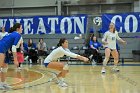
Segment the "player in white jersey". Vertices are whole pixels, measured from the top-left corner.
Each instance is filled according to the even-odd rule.
[[[118,35],[118,32],[116,31],[114,23],[110,23],[109,30],[110,31],[105,32],[104,37],[103,36],[102,41],[105,47],[105,58],[103,62],[103,66],[101,72],[101,73],[105,73],[106,72],[105,68],[108,61],[110,57],[110,53],[111,53],[114,59],[114,64],[113,71],[119,71],[118,67],[117,69],[118,61],[119,58],[117,57],[119,57],[118,54],[116,47],[116,40],[120,41],[121,43],[126,44],[126,41],[122,40]]]
[[[64,55],[69,56],[73,58],[76,58],[84,61],[88,61],[88,58],[84,57],[74,53],[70,52],[68,48],[68,42],[65,38],[61,38],[57,46],[59,47],[54,50],[45,58],[44,63],[45,67],[53,69],[60,71],[60,72],[57,76],[60,80],[59,85],[63,87],[67,87],[68,86],[64,81],[65,76],[68,72],[68,65],[64,65],[63,63],[59,62],[57,62],[57,59],[64,56]]]

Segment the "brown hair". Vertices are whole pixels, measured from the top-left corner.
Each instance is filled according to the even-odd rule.
[[[10,29],[9,33],[13,33],[12,32],[17,30],[17,28],[20,28],[21,24],[19,23],[15,23],[13,27],[11,28]]]
[[[59,44],[58,42],[57,47],[62,46],[62,44],[68,39],[64,38],[62,38],[59,40]]]

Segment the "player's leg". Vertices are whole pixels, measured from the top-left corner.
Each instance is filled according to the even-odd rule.
[[[0,89],[5,89],[3,85],[3,84],[5,81],[5,76],[4,72],[5,72],[3,68],[5,56],[3,53],[0,53],[0,79],[1,77],[0,82]]]
[[[119,55],[117,50],[113,50],[111,53],[114,59],[114,65],[113,70],[115,71],[119,71],[118,67],[117,69],[119,59]]]
[[[1,80],[4,88],[6,89],[10,89],[12,87],[8,85],[5,81],[6,80],[6,76],[8,69],[8,65],[10,61],[9,55],[10,56],[7,50],[4,60],[4,64],[3,62],[1,69],[2,80]]]
[[[50,62],[47,67],[48,68],[55,69],[61,71],[59,75],[58,73],[58,77],[65,77],[66,73],[68,72],[68,68],[66,67],[65,66],[63,63],[57,62]]]
[[[58,82],[60,86],[65,87],[69,86],[64,82],[66,74],[68,73],[68,66],[63,64],[64,63],[56,62],[51,62],[47,65],[47,69],[48,68],[54,69],[60,71],[60,72],[57,76],[58,79],[59,77],[59,82]]]
[[[103,62],[103,66],[101,72],[101,73],[105,73],[106,72],[105,68],[110,57],[110,52],[112,51],[108,48],[106,48],[105,51],[105,58]]]

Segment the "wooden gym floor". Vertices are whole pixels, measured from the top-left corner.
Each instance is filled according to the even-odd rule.
[[[47,71],[43,67],[39,65],[35,65],[31,66],[25,65],[23,66],[23,70],[20,72],[16,72],[13,65],[10,65],[9,68],[7,75],[8,76],[7,81],[13,88],[10,90],[0,90],[0,93],[140,93],[140,61],[139,63],[127,65],[125,66],[119,66],[120,70],[120,72],[115,73],[111,71],[112,66],[108,66],[107,68],[107,72],[106,74],[102,74],[100,73],[101,69],[101,66],[81,65],[70,65],[70,69],[69,73],[66,77],[66,80],[69,86],[70,87],[64,88],[63,88],[59,86],[53,82],[48,82],[51,76],[51,73]]]

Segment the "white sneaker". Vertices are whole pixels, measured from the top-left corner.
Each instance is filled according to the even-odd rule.
[[[59,82],[59,84],[58,85],[62,87],[68,87],[68,85],[64,82]]]
[[[20,70],[22,70],[22,68],[20,67],[17,68]]]
[[[101,71],[102,75],[104,73],[106,73],[106,71],[103,67]]]
[[[113,66],[112,71],[117,72],[121,71],[116,67],[114,67]]]
[[[30,59],[29,58],[29,63],[32,64],[32,60]]]
[[[61,81],[62,80],[56,79],[54,80],[55,84],[59,84]]]
[[[119,72],[120,71],[116,66],[116,71]]]
[[[16,72],[21,72],[22,68],[21,67],[17,67],[19,68],[16,68]]]
[[[52,78],[49,79],[50,82],[53,81],[57,84],[59,83],[59,78],[58,80],[57,74],[53,73],[52,74]]]
[[[93,55],[90,55],[89,58],[91,62]]]
[[[9,85],[5,83],[4,82],[3,87],[6,89],[10,89],[13,88]]]
[[[51,78],[47,81],[52,82],[53,80],[53,78]]]
[[[0,90],[4,90],[5,88],[1,83],[0,86]]]
[[[59,84],[60,80],[58,79],[56,75],[52,75],[54,76],[47,81],[52,82],[56,82],[54,83]]]
[[[94,59],[92,61],[92,66],[96,66],[96,63]]]
[[[26,61],[28,60],[29,56],[27,56],[23,59]]]

